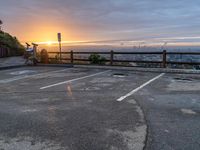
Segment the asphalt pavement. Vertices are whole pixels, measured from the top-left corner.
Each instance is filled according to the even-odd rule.
[[[150,86],[148,86],[137,93],[133,97],[141,106],[145,114],[146,121],[148,125],[148,138],[145,150],[199,150],[200,148],[200,75],[174,74],[167,74],[159,79]]]
[[[35,149],[46,149],[93,150],[101,150],[105,149],[118,150],[125,150],[134,149],[139,150],[143,149],[145,141],[147,127],[144,121],[144,117],[142,111],[133,98],[119,103],[117,99],[139,85],[158,74],[150,74],[146,75],[142,73],[126,72],[121,72],[108,70],[72,68],[30,67],[21,68],[1,71],[0,78],[0,128],[0,148],[8,150],[14,149],[18,150]],[[55,85],[50,87],[48,85]]]
[[[151,150],[158,150],[162,149],[167,150],[192,149],[196,150],[200,149],[200,110],[200,75],[158,73],[142,72],[121,70],[56,67],[39,67],[25,67],[0,71],[0,149],[9,150],[38,150],[42,149],[47,150],[126,150],[140,150],[144,149]]]

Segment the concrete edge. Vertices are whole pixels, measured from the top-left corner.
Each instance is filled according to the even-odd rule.
[[[39,64],[41,63],[37,64],[37,66],[46,67],[73,67],[75,65],[71,64]]]
[[[200,70],[184,69],[179,69],[163,68],[147,68],[131,67],[115,66],[106,66],[90,65],[81,65],[65,64],[39,64],[36,66],[49,67],[69,67],[80,68],[97,69],[101,69],[118,70],[122,70],[133,71],[148,72],[152,72],[173,73],[190,74],[200,74]],[[10,69],[23,67],[28,66],[24,64],[22,65],[16,65],[6,66],[0,67],[0,70],[5,70]]]
[[[0,67],[0,70],[6,70],[11,69],[18,68],[26,66],[27,65],[12,65],[10,66],[4,66]]]
[[[69,67],[67,68],[72,67],[74,66],[71,64],[37,64],[36,67],[38,66],[45,67]],[[21,65],[16,65],[4,66],[0,67],[0,70],[6,70],[11,69],[24,67],[29,66],[30,66],[32,65],[28,65],[25,64]],[[31,66],[33,67],[35,67],[35,66]]]
[[[174,73],[189,74],[200,74],[200,70],[184,69],[178,69],[162,68],[143,68],[133,67],[129,67],[113,66],[102,66],[86,65],[74,65],[75,68],[84,68],[99,69],[103,69],[118,70],[136,71],[145,72],[157,72],[161,73],[159,72],[166,73]]]

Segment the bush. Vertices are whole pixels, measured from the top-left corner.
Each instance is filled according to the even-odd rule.
[[[49,56],[48,58],[48,53],[46,49],[42,49],[40,53],[40,59],[41,63],[43,63],[47,64],[48,62]]]
[[[89,57],[89,62],[90,60],[91,64],[105,64],[106,59],[104,58],[106,57],[103,57],[98,54],[91,54]]]
[[[16,37],[12,37],[10,34],[0,31],[0,47],[6,49],[10,50],[9,51],[9,54],[10,56],[23,55],[25,51],[25,47],[22,45],[20,43]]]

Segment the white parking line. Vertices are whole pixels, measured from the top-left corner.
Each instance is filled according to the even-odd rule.
[[[78,78],[77,78],[70,80],[62,82],[61,82],[54,84],[46,86],[40,88],[41,90],[53,87],[68,83],[72,83],[71,82],[84,79],[95,76],[106,73],[111,71],[112,70],[107,70],[107,71],[96,73],[91,75],[85,76]]]
[[[66,69],[54,71],[41,73],[40,74],[28,75],[19,76],[12,78],[1,80],[0,79],[0,83],[8,83],[19,80],[32,77],[47,75],[54,73],[62,72],[71,69],[69,68],[67,69]]]
[[[148,81],[137,88],[133,90],[127,94],[117,99],[117,101],[120,101],[118,102],[122,101],[128,97],[132,95],[146,86],[154,81],[158,79],[164,75],[166,74],[164,73],[161,74]]]

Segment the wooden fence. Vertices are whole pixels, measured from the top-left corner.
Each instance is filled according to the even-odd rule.
[[[62,51],[61,56],[68,55],[68,58],[64,58],[62,57],[58,59],[68,61],[73,64],[77,62],[89,62],[89,59],[87,58],[75,58],[76,55],[89,55],[94,54],[103,55],[107,55],[105,62],[110,65],[114,65],[114,63],[136,63],[153,64],[157,64],[164,68],[166,68],[166,66],[170,64],[187,65],[200,65],[200,52],[167,52],[165,49],[164,51],[156,52],[116,52],[112,51],[108,52],[77,52],[73,51],[67,52],[63,52]],[[188,55],[197,56],[199,57],[198,62],[190,61],[176,60],[175,58],[175,61],[170,60],[168,56],[176,56],[174,55],[178,55],[182,57]],[[122,55],[120,56],[127,55],[132,56],[136,55],[145,56],[146,60],[138,60],[120,59],[115,59],[114,56],[116,55]],[[152,60],[151,57],[153,55],[162,58],[159,60]],[[51,55],[53,54],[59,56],[60,56],[60,53],[58,52],[50,52],[47,54]],[[51,59],[56,59],[54,58],[48,58]]]
[[[0,48],[0,58],[4,57],[8,57],[9,56],[9,52],[8,49],[2,48]]]

